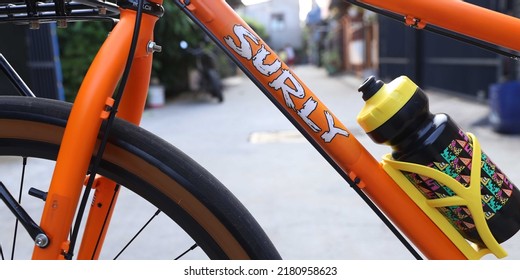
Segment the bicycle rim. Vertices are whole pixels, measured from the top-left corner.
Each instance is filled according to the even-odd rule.
[[[264,232],[243,205],[213,176],[188,157],[171,145],[142,129],[117,119],[98,173],[115,181],[130,191],[122,190],[123,198],[129,198],[129,205],[118,210],[121,194],[111,226],[121,224],[125,230],[114,231],[110,227],[104,248],[111,248],[108,242],[113,241],[119,244],[115,247],[123,247],[126,243],[120,240],[131,238],[141,225],[131,229],[125,221],[142,220],[142,224],[159,209],[162,214],[160,220],[173,222],[183,230],[170,230],[170,226],[157,225],[151,229],[145,229],[150,234],[159,232],[153,237],[142,237],[145,241],[150,240],[166,241],[166,245],[149,246],[139,244],[137,251],[160,250],[159,254],[145,252],[145,256],[122,254],[123,258],[135,258],[139,259],[156,258],[163,259],[176,258],[195,244],[211,259],[280,259],[278,253]],[[27,165],[18,167],[19,171],[7,169],[1,174],[0,180],[6,182],[13,196],[17,196],[19,185],[36,184],[31,186],[44,191],[48,184],[49,170],[40,171],[38,165],[41,161],[51,166],[56,157],[70,107],[67,103],[42,99],[18,97],[0,97],[0,164],[5,167],[9,161],[25,162],[24,158],[28,158]],[[33,245],[22,227],[18,225],[17,242],[12,242],[12,236],[1,235],[2,255],[9,260],[11,247],[15,246],[21,248],[22,238],[28,243],[27,247],[31,249]],[[38,212],[44,202],[33,202],[38,198],[28,197],[22,199],[22,206],[37,222],[40,217]],[[31,172],[33,162],[37,163],[36,180],[29,183],[27,178],[19,174]],[[135,198],[141,198],[150,203],[141,210],[135,202]],[[0,203],[0,214],[4,215],[9,211]],[[103,253],[100,257],[113,258],[113,253]],[[25,206],[25,201],[31,201],[38,206]],[[186,240],[186,244],[178,247],[177,242]],[[24,186],[22,192],[27,193],[29,186]],[[162,249],[171,247],[167,251],[165,256]],[[13,220],[2,224],[16,224]]]

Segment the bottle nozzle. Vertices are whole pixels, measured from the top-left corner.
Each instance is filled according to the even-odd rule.
[[[363,94],[362,96],[363,100],[367,101],[369,99],[374,95],[384,86],[384,82],[380,80],[376,80],[375,76],[371,76],[365,80],[362,85],[358,88],[358,92],[362,92]]]

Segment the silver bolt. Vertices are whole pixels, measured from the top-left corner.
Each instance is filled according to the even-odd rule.
[[[41,233],[37,235],[35,239],[35,245],[39,247],[40,248],[44,248],[49,244],[49,240],[47,236],[45,234]]]
[[[150,53],[156,52],[160,52],[162,51],[162,47],[154,42],[153,41],[149,41],[147,45],[147,52]]]

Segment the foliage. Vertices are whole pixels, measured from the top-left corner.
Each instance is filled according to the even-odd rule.
[[[321,57],[323,65],[327,71],[328,75],[333,75],[337,73],[341,70],[341,57],[338,51],[334,50],[327,50],[322,53]]]
[[[152,74],[159,79],[166,87],[167,93],[172,94],[187,88],[187,67],[193,63],[193,58],[180,50],[179,43],[182,39],[189,42],[196,42],[202,38],[201,32],[194,28],[192,23],[170,0],[164,3],[166,14],[157,24],[155,30],[155,36],[159,45],[163,46],[163,53],[155,53]],[[67,100],[72,101],[75,97],[84,76],[95,55],[111,28],[110,24],[96,21],[94,22],[83,22],[69,23],[67,28],[58,30],[64,85]]]
[[[69,23],[67,28],[63,29],[58,29],[58,35],[60,47],[61,65],[63,76],[66,99],[72,101],[75,97],[84,76],[97,51],[107,35],[110,28],[111,24],[104,22],[97,21],[95,22],[83,22]]]
[[[163,47],[163,52],[154,54],[154,62],[152,71],[152,75],[158,78],[165,87],[168,95],[173,95],[188,88],[188,69],[194,65],[194,57],[180,48],[180,42],[185,41],[192,46],[197,45],[204,37],[201,31],[195,26],[193,22],[184,15],[175,5],[172,1],[166,1],[163,3],[165,10],[165,14],[157,24],[155,30],[155,39],[157,43]]]
[[[156,42],[163,47],[163,52],[155,53],[152,71],[152,75],[165,85],[167,95],[173,95],[188,88],[188,69],[194,65],[194,57],[181,49],[179,43],[184,40],[192,46],[198,45],[204,39],[204,35],[197,26],[176,7],[173,1],[164,1],[165,15],[157,22],[154,35]],[[58,30],[64,85],[67,99],[72,101],[75,97],[84,76],[95,55],[111,28],[111,24],[95,21],[97,22],[83,22],[69,23],[67,28]],[[209,49],[218,55],[218,64],[223,66],[219,69],[224,76],[234,74],[234,68],[229,66],[229,60],[211,45]],[[265,35],[265,28],[255,22],[248,21],[260,36]],[[241,6],[241,0],[225,0],[234,8]]]
[[[342,50],[343,46],[341,43],[341,35],[342,30],[340,25],[333,21],[329,22],[328,29],[327,33],[323,40],[324,51],[321,54],[321,58],[322,64],[330,75],[336,74],[343,70],[342,62],[343,62],[342,54]]]

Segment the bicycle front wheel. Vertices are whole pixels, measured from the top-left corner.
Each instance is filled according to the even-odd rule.
[[[267,236],[245,207],[216,179],[207,171],[179,150],[145,130],[121,120],[116,120],[105,152],[98,173],[114,181],[131,192],[122,190],[104,248],[112,249],[111,241],[119,243],[113,247],[131,248],[121,254],[121,258],[145,259],[150,258],[169,259],[181,255],[190,248],[199,247],[201,252],[190,252],[186,257],[197,257],[202,254],[212,259],[279,259],[280,256]],[[70,104],[58,101],[23,97],[0,97],[0,177],[12,195],[22,201],[22,206],[34,219],[39,217],[43,202],[33,197],[22,197],[30,186],[45,192],[59,148],[65,125],[71,108]],[[20,229],[8,234],[8,228],[17,228],[17,222],[7,208],[0,204],[0,232],[0,252],[3,259],[30,257],[34,242]],[[152,224],[152,229],[141,230],[143,226],[133,224],[146,210],[153,215],[160,212],[162,216],[156,219],[169,224],[154,225],[143,218],[143,224]],[[124,239],[131,240],[135,232],[143,232],[138,237],[137,245],[127,243]],[[121,252],[118,248],[112,253],[102,253],[102,258],[112,258]],[[166,243],[157,245],[141,245],[141,242],[153,240]],[[120,207],[126,197],[130,206]],[[114,225],[121,225],[123,230],[112,230]],[[25,249],[30,253],[18,253],[15,249]],[[135,199],[146,202],[142,209],[136,206],[142,204]],[[19,162],[21,167],[12,167],[12,162]],[[153,236],[141,236],[144,232]],[[147,252],[155,249],[159,252]]]

